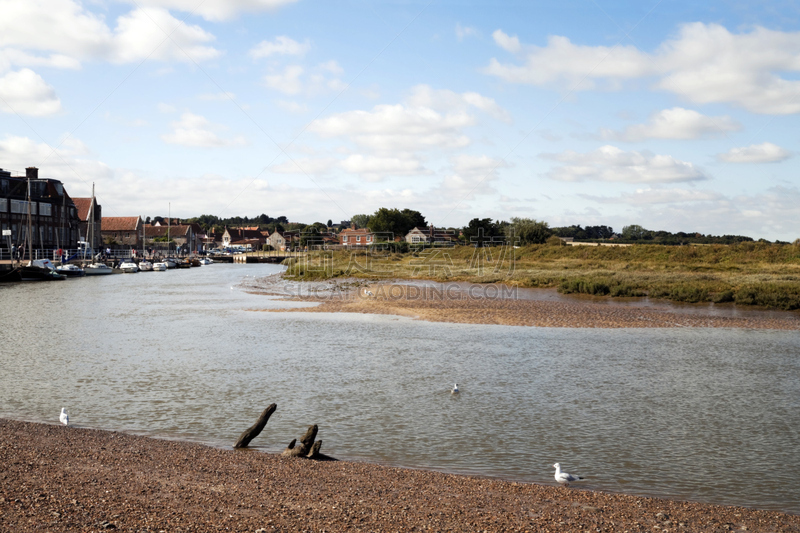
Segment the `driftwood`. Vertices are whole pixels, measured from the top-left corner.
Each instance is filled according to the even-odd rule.
[[[316,424],[309,427],[305,434],[301,438],[298,446],[296,438],[292,440],[284,451],[283,455],[294,457],[302,457],[317,460],[337,460],[329,456],[320,453],[320,449],[322,444],[322,440],[316,441],[316,436],[319,428]]]
[[[266,425],[270,417],[276,410],[277,406],[274,402],[264,410],[256,423],[244,432],[241,435],[234,446],[234,448],[244,448],[248,446],[250,442],[262,432]]]

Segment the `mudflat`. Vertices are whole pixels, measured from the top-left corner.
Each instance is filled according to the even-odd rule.
[[[334,531],[603,531],[718,532],[740,530],[772,532],[800,532],[800,516],[776,512],[600,492],[579,488],[528,484],[344,461],[321,462],[245,450],[222,449],[105,431],[0,419],[0,532],[96,532],[107,531],[159,532],[250,531]]]
[[[373,283],[357,280],[331,281],[323,283],[286,283],[277,275],[246,282],[246,290],[281,296],[288,300],[314,302],[319,306],[280,310],[294,312],[340,312],[394,315],[435,322],[508,325],[516,326],[587,328],[645,328],[712,327],[788,330],[800,330],[800,312],[782,311],[737,310],[733,305],[719,306],[662,303],[654,306],[642,299],[626,299],[626,305],[590,298],[562,296],[551,298],[520,297],[520,292],[540,291],[556,296],[555,290],[537,289],[516,289],[512,287],[468,285],[428,287],[408,284],[404,281]]]

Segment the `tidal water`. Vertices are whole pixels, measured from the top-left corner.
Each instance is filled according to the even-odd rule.
[[[269,403],[279,404],[266,429],[251,445],[264,451],[279,452],[311,424],[318,423],[323,452],[338,458],[554,485],[552,464],[559,461],[566,471],[586,477],[584,488],[800,512],[800,333],[788,331],[713,329],[567,329],[431,323],[387,316],[266,312],[286,305],[266,296],[246,293],[239,285],[246,276],[259,277],[280,271],[276,265],[217,265],[185,270],[118,275],[53,282],[0,285],[0,417],[57,424],[61,406],[67,408],[73,425],[230,447]],[[455,381],[461,394],[448,393]]]

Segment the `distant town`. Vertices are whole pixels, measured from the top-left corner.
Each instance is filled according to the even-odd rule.
[[[496,243],[535,244],[557,239],[567,243],[605,243],[620,244],[649,243],[669,245],[696,244],[729,244],[754,240],[750,237],[732,235],[714,236],[693,232],[654,231],[632,224],[617,232],[609,226],[583,226],[550,227],[548,223],[527,218],[511,218],[508,222],[477,217],[463,227],[436,227],[428,223],[422,213],[411,209],[381,208],[372,214],[354,214],[350,220],[305,222],[291,221],[285,216],[272,217],[267,215],[221,218],[210,214],[186,219],[138,215],[106,217],[95,197],[71,197],[62,181],[40,175],[37,167],[27,167],[24,177],[0,168],[0,225],[3,237],[0,243],[0,257],[7,257],[31,235],[31,248],[38,250],[76,249],[83,246],[93,250],[146,249],[156,247],[187,254],[217,251],[237,251],[338,249],[394,243],[398,251],[405,251],[412,245],[491,245]]]

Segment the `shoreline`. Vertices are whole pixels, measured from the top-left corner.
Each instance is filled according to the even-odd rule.
[[[375,282],[348,279],[311,282],[288,280],[277,274],[249,281],[243,288],[249,292],[278,296],[281,300],[317,303],[314,307],[276,309],[268,312],[360,313],[401,316],[413,319],[434,322],[540,327],[579,328],[674,328],[678,327],[800,330],[800,312],[690,305],[639,300],[611,301],[588,297],[563,296],[551,289],[527,289],[493,284],[481,285],[455,283],[451,284],[411,280],[398,280]]]
[[[606,531],[800,531],[800,516],[781,512],[602,492],[579,488],[530,484],[345,461],[317,462],[246,450],[225,450],[192,443],[131,435],[115,432],[0,419],[0,460],[5,467],[0,473],[0,531],[168,531],[319,531],[565,531],[583,529]]]

